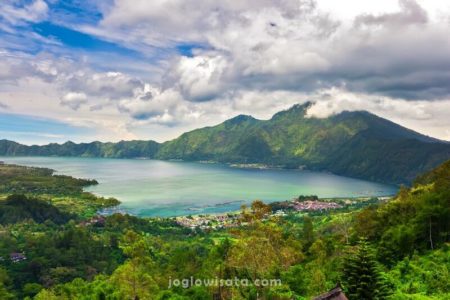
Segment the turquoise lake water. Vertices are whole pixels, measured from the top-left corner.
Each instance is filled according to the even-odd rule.
[[[218,164],[205,164],[189,162],[173,162],[153,160],[56,157],[4,157],[0,160],[10,163],[51,168],[61,174],[84,178],[96,179],[100,184],[85,189],[98,195],[118,198],[122,203],[118,209],[139,216],[170,216],[205,213],[216,213],[237,210],[243,204],[258,199],[268,202],[288,200],[300,195],[317,195],[321,197],[356,197],[393,195],[398,187],[324,173],[301,170],[274,170],[240,169]]]

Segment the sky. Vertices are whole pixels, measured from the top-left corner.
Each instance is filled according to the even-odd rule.
[[[152,139],[160,142],[172,139],[186,131],[201,127],[214,125],[239,114],[248,114],[261,119],[268,119],[276,112],[307,101],[316,103],[308,110],[308,118],[322,118],[347,110],[366,110],[424,134],[450,141],[450,0],[383,0],[373,1],[351,0],[230,0],[226,1],[206,0],[2,0],[0,4],[0,137],[28,144],[42,144],[71,140],[77,142]]]

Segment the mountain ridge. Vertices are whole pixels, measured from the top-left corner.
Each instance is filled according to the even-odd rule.
[[[6,140],[0,140],[0,155],[105,157],[116,158],[138,158],[145,157],[150,159],[200,161],[213,161],[221,163],[258,164],[288,168],[305,168],[314,170],[331,172],[340,175],[391,183],[410,183],[418,174],[430,170],[450,157],[450,143],[427,136],[365,111],[347,111],[325,118],[308,117],[307,112],[312,103],[307,102],[276,113],[269,120],[260,120],[248,115],[239,115],[214,126],[200,128],[184,133],[177,138],[163,143],[147,140],[122,141],[115,143],[108,142],[74,143],[70,141],[62,144],[35,145],[29,146]]]

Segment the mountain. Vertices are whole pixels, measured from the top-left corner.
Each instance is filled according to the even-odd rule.
[[[296,168],[303,166],[309,169],[325,171],[360,178],[393,183],[408,183],[418,174],[431,169],[450,157],[450,144],[418,133],[364,111],[345,112],[323,119],[307,117],[306,112],[311,103],[302,105],[296,105],[289,109],[276,114],[269,120],[259,120],[246,116],[239,116],[213,127],[203,128],[186,133],[174,140],[164,143],[155,157],[162,159],[209,160],[224,162],[247,163],[262,163],[270,165],[281,165],[285,167]]]
[[[450,144],[418,133],[365,111],[344,112],[327,118],[308,117],[306,113],[312,103],[305,103],[277,113],[270,120],[259,120],[250,116],[240,115],[215,126],[198,129],[185,133],[173,140],[160,144],[153,141],[125,141],[117,143],[104,143],[96,142],[85,144],[76,144],[69,142],[61,145],[51,144],[44,146],[25,146],[7,140],[0,141],[0,155],[46,155],[112,157],[124,158],[143,157],[159,159],[177,159],[193,161],[202,161],[207,160],[225,163],[251,164],[256,163],[289,168],[304,168],[315,170],[332,172],[337,174],[390,183],[409,183],[419,174],[432,169],[450,157]]]
[[[63,144],[58,144],[54,143],[42,146],[32,145],[34,146],[27,146],[12,141],[4,140],[0,140],[0,155],[11,156],[68,156],[91,157],[120,158],[154,157],[160,146],[156,141],[123,141],[116,143],[105,143],[99,142],[83,143],[77,144],[70,141]]]

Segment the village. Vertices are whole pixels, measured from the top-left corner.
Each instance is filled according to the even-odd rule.
[[[272,206],[272,213],[266,215],[265,219],[276,217],[285,217],[290,213],[294,213],[318,211],[324,211],[338,209],[342,208],[346,205],[351,205],[356,201],[347,200],[342,203],[344,204],[339,204],[333,201],[321,201],[315,196],[301,196],[290,201],[284,201],[282,206]],[[174,218],[179,225],[194,230],[198,229],[203,230],[211,230],[235,227],[246,224],[242,221],[240,212],[233,212],[235,213],[217,214],[206,214],[182,216]]]
[[[338,204],[334,202],[330,202],[316,201],[318,200],[313,201],[307,200],[309,201],[305,201],[301,202],[297,201],[293,202],[292,207],[297,211],[318,211],[343,208],[342,207],[344,206]]]
[[[271,212],[264,215],[263,219],[266,220],[272,218],[278,217],[282,218],[290,214],[295,214],[307,212],[324,212],[330,210],[342,209],[342,208],[355,205],[363,205],[368,202],[371,198],[357,198],[335,199],[320,199],[316,196],[300,196],[289,201],[277,202],[270,203]],[[180,226],[194,230],[216,230],[241,226],[248,223],[242,219],[241,211],[218,214],[208,214],[188,215],[175,217],[171,218]],[[92,226],[103,227],[105,224],[105,217],[103,212],[85,221],[80,222],[77,226],[81,227]],[[389,197],[376,198],[377,201],[386,201]],[[114,213],[119,213],[123,214],[125,212],[119,210]]]
[[[239,213],[229,213],[227,214],[219,214],[187,216],[181,216],[175,218],[176,222],[181,226],[193,229],[193,230],[198,229],[205,230],[209,229],[213,229],[229,228],[239,226]]]

